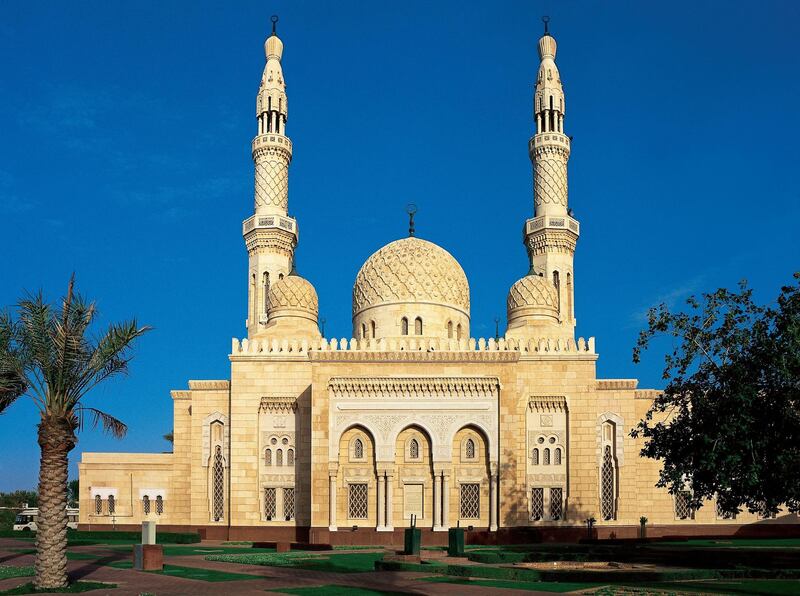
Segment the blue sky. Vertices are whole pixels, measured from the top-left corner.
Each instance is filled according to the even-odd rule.
[[[86,400],[122,418],[131,428],[123,441],[85,430],[71,459],[73,476],[82,450],[161,451],[170,447],[160,436],[172,428],[170,389],[186,387],[187,379],[228,378],[230,338],[245,335],[247,262],[240,222],[252,213],[252,164],[248,148],[255,131],[254,108],[270,14],[279,13],[290,107],[288,130],[295,148],[290,177],[290,212],[300,223],[299,271],[317,287],[328,336],[349,337],[351,289],[358,267],[378,247],[407,233],[406,202],[418,204],[417,234],[444,246],[462,263],[471,283],[473,336],[493,336],[495,315],[504,320],[506,291],[528,268],[520,228],[533,209],[527,141],[533,130],[531,102],[542,13],[549,13],[567,98],[566,132],[574,137],[570,165],[570,204],[583,227],[575,258],[578,335],[597,337],[599,376],[641,379],[640,387],[660,387],[661,360],[653,353],[635,367],[630,352],[648,307],[662,301],[677,306],[689,294],[750,280],[760,300],[771,300],[798,267],[800,75],[800,4],[793,2],[535,2],[137,2],[15,2],[0,3],[0,55],[5,56],[0,94],[0,231],[3,247],[0,305],[13,305],[24,290],[42,289],[53,299],[61,295],[73,270],[83,293],[97,300],[103,324],[133,316],[156,329],[141,341],[129,376],[92,393]],[[34,487],[38,470],[34,406],[21,400],[0,418],[0,490]]]

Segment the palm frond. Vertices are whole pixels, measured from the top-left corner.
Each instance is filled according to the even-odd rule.
[[[85,406],[81,406],[75,409],[78,420],[78,425],[79,429],[83,430],[86,420],[87,414],[90,418],[89,422],[94,429],[100,424],[104,431],[119,439],[123,438],[127,431],[127,425],[118,419],[110,415],[95,408]]]

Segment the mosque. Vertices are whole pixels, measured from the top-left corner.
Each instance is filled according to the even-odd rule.
[[[293,148],[287,132],[288,103],[282,66],[283,42],[273,31],[265,43],[266,62],[255,103],[256,135],[251,144],[255,175],[254,213],[241,224],[248,257],[247,338],[232,340],[229,380],[189,380],[187,389],[173,390],[174,442],[172,453],[84,453],[80,465],[80,525],[84,529],[132,528],[152,519],[164,530],[193,530],[210,539],[308,541],[337,544],[397,544],[414,515],[427,543],[442,543],[450,526],[469,527],[471,540],[574,539],[585,535],[585,519],[595,518],[598,536],[635,537],[642,515],[649,519],[648,534],[732,534],[760,519],[748,513],[727,517],[713,503],[694,511],[686,496],[655,488],[660,463],[639,457],[642,442],[628,434],[647,411],[657,391],[638,388],[636,379],[597,379],[595,339],[575,338],[574,255],[581,228],[568,206],[568,162],[570,154],[565,95],[556,62],[556,39],[546,31],[538,42],[539,67],[533,99],[534,131],[528,147],[533,169],[533,215],[524,224],[523,239],[529,260],[507,295],[507,330],[503,338],[475,339],[470,334],[470,284],[459,262],[444,248],[413,235],[390,242],[366,259],[352,286],[352,338],[325,338],[320,334],[318,296],[312,283],[296,272],[293,257],[298,241],[298,221],[288,215],[288,180]]]

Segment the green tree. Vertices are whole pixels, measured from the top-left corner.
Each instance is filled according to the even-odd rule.
[[[800,273],[794,274],[795,284],[783,287],[775,304],[762,306],[755,303],[745,281],[733,292],[724,289],[687,300],[687,312],[673,312],[664,304],[650,310],[647,329],[641,332],[633,354],[634,362],[639,362],[643,351],[658,337],[667,337],[672,347],[666,354],[663,376],[668,385],[630,435],[646,439],[641,454],[663,462],[657,486],[669,488],[670,492],[689,491],[694,507],[700,507],[706,499],[716,498],[722,510],[733,514],[743,508],[766,515],[775,514],[782,503],[792,512],[800,510]]]
[[[0,412],[21,395],[29,396],[39,411],[38,442],[41,452],[39,480],[39,512],[36,542],[35,584],[38,589],[59,588],[66,586],[67,475],[68,455],[77,442],[77,433],[86,422],[93,426],[100,425],[115,437],[123,437],[127,428],[123,423],[107,413],[83,404],[82,399],[97,385],[110,378],[127,371],[134,342],[150,328],[138,326],[136,320],[112,325],[98,338],[91,337],[89,333],[97,314],[94,303],[88,302],[75,292],[73,275],[59,309],[46,303],[41,293],[21,300],[17,307],[18,321],[6,312],[0,318],[0,385],[3,397]],[[25,386],[25,392],[20,395],[19,386]]]
[[[69,481],[67,486],[68,496],[68,501],[71,507],[79,507],[80,492],[79,489],[79,479],[74,479]]]

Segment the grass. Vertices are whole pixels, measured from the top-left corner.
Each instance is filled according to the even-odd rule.
[[[605,585],[597,583],[555,582],[533,582],[502,580],[494,580],[442,577],[435,577],[423,578],[423,581],[438,583],[442,583],[462,585],[470,585],[483,587],[538,591],[559,593],[589,589]]]
[[[0,565],[0,580],[18,577],[34,576],[34,566],[12,566]]]
[[[220,571],[220,570],[170,565],[165,564],[162,571],[151,571],[146,573],[153,573],[201,581],[212,582],[242,581],[247,580],[258,579],[262,576]],[[132,561],[112,561],[105,564],[108,566],[119,569],[132,569]]]
[[[295,568],[342,573],[355,573],[371,571],[375,571],[375,561],[382,559],[385,553],[362,553],[321,555],[302,552],[290,552],[286,553],[232,554],[206,556],[205,560],[242,564]]]
[[[37,590],[32,582],[27,583],[5,591],[0,591],[0,595],[13,595],[34,594],[43,592],[48,593],[78,593],[101,589],[112,589],[117,587],[117,584],[108,583],[85,581],[80,581],[70,584],[67,588],[55,589]]]
[[[290,588],[284,588],[267,591],[304,596],[390,596],[404,594],[409,594],[405,592],[382,591],[356,587],[331,584],[327,585]]]
[[[800,548],[800,539],[794,538],[755,539],[737,538],[731,538],[729,539],[694,539],[673,542],[671,541],[651,543],[649,546],[657,546],[703,548],[707,547],[720,548]]]

